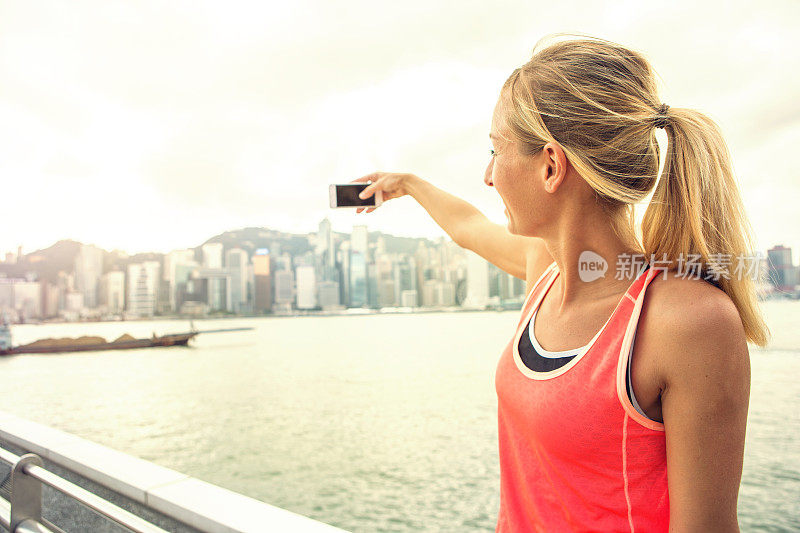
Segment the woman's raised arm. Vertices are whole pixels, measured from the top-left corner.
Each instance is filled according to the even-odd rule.
[[[384,201],[406,195],[412,196],[430,215],[439,226],[460,246],[476,253],[499,268],[518,278],[528,280],[528,290],[545,269],[553,260],[540,238],[526,237],[511,234],[506,227],[492,222],[471,204],[434,186],[430,183],[412,174],[377,172],[354,181],[364,182],[373,181],[362,193],[362,197],[368,198],[378,190],[382,191]],[[375,209],[366,209],[370,212]]]

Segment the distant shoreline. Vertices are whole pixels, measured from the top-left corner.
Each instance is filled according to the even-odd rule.
[[[150,317],[111,318],[101,319],[74,320],[52,319],[10,324],[11,325],[47,325],[70,324],[117,323],[132,322],[130,323],[160,321],[177,321],[181,322],[196,321],[251,319],[293,318],[306,317],[336,317],[386,315],[409,315],[447,313],[505,312],[510,311],[519,312],[522,304],[517,308],[494,306],[483,309],[458,307],[426,308],[388,308],[377,310],[363,310],[359,309],[355,312],[347,310],[333,312],[325,311],[311,311],[298,313],[276,314],[211,315],[205,316],[157,315]]]

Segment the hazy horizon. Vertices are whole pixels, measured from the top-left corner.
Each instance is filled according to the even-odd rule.
[[[791,153],[800,140],[800,83],[798,79],[800,3],[787,1],[771,2],[755,11],[742,2],[648,4],[628,1],[600,5],[584,0],[558,4],[519,2],[450,4],[418,1],[389,6],[359,1],[331,4],[317,0],[294,3],[219,2],[111,4],[94,0],[67,3],[0,3],[0,111],[0,165],[6,201],[0,215],[0,257],[20,246],[31,252],[66,238],[132,254],[185,248],[232,228],[263,227],[294,233],[310,233],[328,215],[336,231],[349,232],[355,223],[396,236],[435,238],[445,235],[412,199],[396,200],[367,216],[328,208],[327,186],[378,170],[415,173],[474,204],[495,222],[504,223],[500,198],[481,181],[488,159],[490,117],[502,83],[513,69],[525,62],[539,38],[557,32],[580,32],[614,40],[646,54],[661,78],[663,101],[671,106],[697,108],[719,122],[728,142],[759,251],[780,243],[800,251],[800,179]]]
[[[250,228],[255,228],[300,236],[318,233],[318,227],[309,232],[296,232],[283,230],[279,228],[250,226],[249,227],[233,228],[218,232],[207,237],[201,242],[164,250],[149,249],[132,252],[118,247],[105,247],[92,242],[85,242],[78,239],[67,238],[55,240],[46,245],[32,249],[23,247],[23,254],[26,255],[49,248],[62,241],[73,241],[85,245],[94,245],[108,252],[122,252],[129,256],[152,253],[157,254],[166,254],[175,250],[199,248],[211,239],[229,232],[241,231]],[[417,239],[426,239],[432,241],[436,241],[441,238],[450,239],[446,234],[429,236],[419,235],[404,235],[376,229],[372,229],[367,226],[369,233],[377,232],[394,237]],[[778,242],[765,245],[764,248],[753,251],[766,253],[769,248],[781,245],[786,246],[785,243]],[[333,232],[348,235],[352,231],[344,231],[334,228]],[[792,248],[793,263],[800,250]],[[6,251],[17,253],[17,249],[13,250],[0,250],[3,254],[0,258],[2,262]]]

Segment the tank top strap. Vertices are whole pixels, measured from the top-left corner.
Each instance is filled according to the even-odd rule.
[[[632,323],[634,328],[637,321],[644,296],[646,289],[649,285],[662,271],[661,269],[654,269],[648,264],[644,264],[634,275],[634,279],[624,294],[612,316],[609,320],[607,330],[610,332],[620,332],[619,341],[623,340],[622,335],[631,327]]]
[[[552,277],[556,275],[557,271],[557,264],[554,260],[543,272],[538,279],[533,285],[523,304],[522,309],[520,324],[530,310],[531,305],[535,303],[538,295],[546,288],[547,288]]]
[[[629,297],[635,303],[637,299],[646,289],[653,280],[659,275],[664,276],[664,270],[660,268],[652,268],[650,265],[646,264],[640,272],[635,281],[628,290],[625,296]]]
[[[658,422],[647,418],[645,414],[636,409],[628,395],[627,381],[632,355],[633,344],[641,313],[647,288],[658,276],[665,277],[665,271],[661,268],[649,268],[628,291],[631,302],[624,317],[619,322],[619,344],[617,366],[615,374],[616,378],[616,395],[624,410],[631,419],[645,428],[659,432],[664,432],[664,426],[662,422]]]

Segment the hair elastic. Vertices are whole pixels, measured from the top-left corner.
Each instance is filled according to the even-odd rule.
[[[664,129],[668,124],[669,118],[667,114],[670,107],[666,104],[662,104],[659,109],[655,120],[654,127]]]

